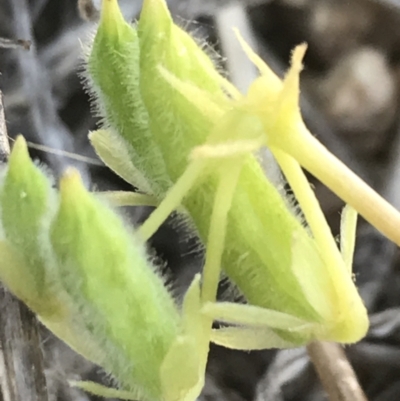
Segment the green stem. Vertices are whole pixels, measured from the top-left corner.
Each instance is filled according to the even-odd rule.
[[[168,217],[180,204],[184,197],[192,187],[206,165],[206,160],[199,160],[191,163],[176,183],[167,194],[163,200],[139,229],[139,232],[145,242],[151,237]]]
[[[214,205],[210,222],[210,226],[207,244],[207,248],[205,264],[203,270],[202,302],[215,302],[218,284],[219,280],[221,260],[225,241],[228,214],[239,177],[242,165],[242,162],[235,159],[234,161],[228,162],[224,168],[224,175],[221,174],[214,201]]]
[[[291,156],[280,150],[272,148],[271,149],[291,187],[298,201],[312,232],[313,236],[331,283],[334,297],[333,303],[339,311],[346,311],[349,305],[355,304],[352,298],[354,295],[354,287],[351,280],[343,280],[343,278],[349,276],[347,268],[324,215],[317,199],[299,163]]]
[[[95,194],[106,201],[110,202],[114,206],[119,206],[117,207],[126,206],[157,206],[159,203],[156,198],[150,195],[139,193],[124,191],[106,191],[104,192],[96,192]]]
[[[207,247],[205,264],[203,270],[203,283],[201,291],[201,300],[203,304],[207,302],[216,302],[219,279],[221,268],[221,261],[225,240],[228,214],[239,177],[242,166],[242,161],[236,158],[224,163],[224,170],[220,172],[219,182],[214,200],[214,206],[212,212],[207,243]],[[200,345],[201,365],[205,372],[206,367],[212,328],[213,319],[203,315]]]
[[[291,187],[298,201],[305,216],[307,222],[310,227],[315,240],[326,265],[338,266],[343,265],[343,261],[341,255],[333,237],[329,226],[322,211],[316,196],[298,162],[292,157],[281,151],[276,149],[271,149],[276,159]]]

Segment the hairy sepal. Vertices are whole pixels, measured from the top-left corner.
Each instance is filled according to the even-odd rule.
[[[15,294],[28,304],[46,326],[75,350],[90,360],[102,366],[120,382],[124,390],[143,395],[143,399],[165,399],[160,373],[178,337],[184,334],[185,326],[170,294],[148,260],[143,242],[123,224],[122,220],[94,194],[89,193],[84,187],[76,170],[69,170],[61,180],[59,197],[51,187],[51,182],[41,170],[31,162],[24,139],[19,137],[10,157],[10,162],[0,187],[1,223],[3,233],[0,242],[0,277]]]
[[[148,398],[159,399],[162,394],[159,372],[164,359],[179,330],[179,316],[172,299],[162,282],[149,265],[143,244],[137,237],[127,231],[122,222],[113,212],[85,190],[76,171],[69,171],[60,183],[61,203],[51,229],[51,240],[55,253],[61,282],[67,293],[78,303],[87,328],[98,341],[107,357],[102,363],[103,367],[114,374],[122,384],[125,390],[129,390],[132,383]]]
[[[156,141],[158,142],[166,164],[167,169],[172,180],[176,181],[186,168],[188,155],[193,147],[205,141],[211,129],[210,121],[205,117],[183,96],[167,81],[160,70],[160,66],[182,80],[191,82],[202,87],[206,91],[214,96],[225,98],[220,83],[216,77],[218,76],[211,61],[190,36],[174,24],[164,1],[155,1],[151,0],[144,2],[138,25],[138,30],[140,46],[140,85],[141,95],[149,115],[150,128]]]
[[[44,234],[48,229],[57,204],[56,196],[51,187],[52,181],[35,165],[30,160],[26,143],[22,137],[18,137],[13,148],[0,190],[0,218],[3,231],[4,241],[2,245],[1,272],[1,277],[9,287],[14,292],[39,314],[47,316],[57,312],[56,291],[52,286],[52,280],[47,272],[45,267],[49,254],[49,245]]]
[[[139,42],[136,29],[125,21],[118,7],[116,0],[103,2],[102,15],[88,58],[86,67],[89,74],[87,81],[87,87],[92,94],[98,110],[103,119],[103,128],[110,128],[121,137],[114,140],[119,143],[125,142],[126,149],[124,153],[128,153],[132,164],[136,170],[137,185],[141,191],[159,196],[166,192],[171,184],[158,144],[153,138],[149,126],[149,117],[142,100],[139,85],[140,72],[139,67]]]
[[[130,144],[119,135],[109,130],[99,130],[93,131],[89,134],[89,139],[97,154],[104,163],[119,176],[134,187],[139,189],[149,195],[154,195],[153,190],[151,185],[141,171],[139,171],[133,163],[129,153]]]
[[[54,255],[49,238],[49,231],[51,223],[58,205],[58,198],[52,187],[52,180],[37,166],[30,160],[26,143],[23,137],[18,137],[11,153],[8,166],[0,187],[0,196],[1,224],[3,228],[3,237],[0,243],[0,278],[14,294],[27,304],[38,316],[45,325],[74,349],[92,361],[97,363],[102,360],[102,352],[97,346],[86,330],[80,317],[75,303],[64,290],[57,277],[57,267],[54,261]]]

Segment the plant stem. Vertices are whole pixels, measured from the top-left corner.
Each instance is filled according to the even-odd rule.
[[[218,186],[215,195],[207,242],[207,248],[205,264],[203,270],[203,283],[201,291],[201,300],[203,304],[207,302],[215,302],[217,297],[217,293],[220,273],[221,269],[221,260],[225,242],[228,215],[242,166],[242,160],[233,159],[224,163],[223,172],[228,174],[223,174],[220,170]],[[201,357],[200,363],[205,372],[207,363],[212,329],[213,319],[203,315],[202,320],[202,337],[200,341]]]
[[[176,183],[168,193],[160,204],[152,213],[139,229],[140,234],[145,242],[153,235],[170,214],[173,211],[179,206],[184,197],[192,187],[203,170],[205,164],[205,160],[199,160],[191,163]]]
[[[349,362],[340,344],[316,341],[307,346],[307,351],[321,381],[323,386],[329,397],[330,401],[368,401],[360,386],[354,371]]]
[[[278,150],[273,149],[272,151],[292,189],[310,228],[326,265],[330,264],[336,267],[343,265],[342,257],[337,246],[325,217],[318,202],[317,198],[299,164],[290,156]]]
[[[225,240],[227,224],[227,218],[228,214],[239,177],[242,165],[241,161],[235,159],[232,163],[227,163],[223,171],[229,174],[220,175],[218,187],[215,196],[214,205],[211,218],[207,246],[206,260],[203,270],[203,275],[202,302],[215,302],[221,267],[221,261]]]
[[[351,206],[372,225],[380,231],[391,240],[400,246],[400,212],[384,199],[323,146],[317,139],[313,137],[304,124],[300,124],[298,128],[302,135],[295,136],[296,137],[284,151],[287,152],[299,162],[299,164],[312,174],[344,201]]]

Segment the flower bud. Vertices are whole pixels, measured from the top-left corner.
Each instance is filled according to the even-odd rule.
[[[104,120],[104,128],[110,130],[115,141],[126,147],[131,163],[139,173],[135,175],[136,186],[143,191],[145,189],[152,194],[159,195],[165,193],[171,183],[168,176],[161,152],[149,129],[149,120],[147,111],[142,101],[139,85],[139,42],[136,29],[125,21],[118,6],[117,0],[103,0],[100,23],[87,62],[87,70],[89,74],[87,85],[95,100],[96,106]]]
[[[149,115],[150,128],[153,136],[159,145],[170,176],[173,181],[177,180],[186,168],[188,156],[192,148],[205,142],[214,123],[201,113],[195,105],[184,96],[167,80],[160,70],[160,66],[181,80],[200,86],[203,90],[217,98],[225,98],[220,83],[221,79],[216,71],[212,61],[196,43],[191,36],[174,24],[164,0],[145,0],[143,6],[139,21],[138,28],[140,47],[140,85],[141,95]]]
[[[133,382],[147,398],[160,399],[162,391],[159,374],[162,362],[179,330],[179,315],[172,299],[161,279],[153,270],[147,259],[143,243],[125,228],[120,218],[85,189],[77,172],[70,169],[60,182],[60,206],[51,229],[51,241],[57,261],[59,279],[67,293],[77,304],[87,329],[102,349],[107,358],[100,362],[104,368],[114,374],[126,390],[130,390]]]
[[[49,285],[51,280],[46,272],[45,266],[49,251],[45,233],[49,226],[52,212],[56,206],[56,198],[51,186],[51,181],[37,166],[33,164],[29,156],[25,140],[20,136],[16,141],[10,156],[8,166],[3,181],[0,186],[0,220],[5,239],[4,247],[8,249],[7,253],[11,263],[16,265],[12,266],[3,261],[2,268],[2,278],[10,288],[14,292],[39,314],[47,315],[53,313],[55,305],[54,293]]]

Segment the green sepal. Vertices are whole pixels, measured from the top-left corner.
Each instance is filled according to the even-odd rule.
[[[176,90],[163,75],[159,67],[161,66],[180,79],[199,85],[206,91],[218,98],[225,98],[218,77],[217,73],[211,60],[189,35],[173,23],[172,19],[164,0],[145,0],[138,24],[138,30],[140,46],[140,88],[141,96],[148,112],[151,132],[158,144],[163,156],[169,176],[172,181],[176,181],[186,168],[189,154],[194,147],[205,142],[212,126],[211,122],[198,111],[196,107]]]
[[[0,220],[5,240],[2,251],[1,266],[1,277],[9,287],[13,291],[40,315],[52,315],[56,310],[55,294],[51,288],[45,267],[48,250],[45,233],[57,203],[51,180],[31,161],[24,138],[20,136],[16,140],[10,156],[7,170],[0,188]]]
[[[147,397],[160,399],[162,391],[159,375],[161,365],[180,329],[180,318],[172,298],[161,280],[148,262],[143,243],[133,233],[129,233],[119,217],[93,195],[86,191],[77,172],[70,169],[62,179],[60,185],[60,206],[51,229],[51,239],[58,266],[59,278],[65,290],[77,304],[87,329],[107,357],[101,363],[104,368],[116,376],[125,390],[129,391],[131,382]]]
[[[193,337],[185,335],[177,337],[173,343],[161,366],[160,373],[164,399],[167,401],[192,401],[199,395],[204,384],[204,373],[200,369],[200,361],[198,353],[198,345]]]
[[[205,365],[208,353],[209,339],[204,337],[208,330],[204,331],[204,320],[201,314],[200,285],[200,276],[198,273],[194,278],[184,297],[182,308],[182,333],[176,338],[164,360],[160,372],[161,381],[163,388],[163,393],[165,400],[172,401],[190,401],[198,397],[204,385],[204,375]],[[205,348],[201,348],[204,343]]]
[[[123,138],[109,130],[99,130],[90,132],[89,139],[96,153],[105,164],[119,176],[134,187],[138,188],[147,194],[152,194],[153,192],[151,186],[144,175],[138,170],[132,162],[128,149],[129,145]]]
[[[118,6],[117,0],[103,0],[101,19],[88,59],[87,68],[89,74],[88,87],[94,96],[98,110],[103,118],[104,128],[109,129],[119,143],[123,143],[126,149],[123,154],[128,153],[131,161],[136,170],[136,175],[130,179],[139,178],[135,184],[144,192],[159,195],[165,193],[171,184],[164,162],[163,157],[149,129],[149,117],[142,100],[139,85],[139,61],[140,53],[138,36],[135,28],[125,21]]]

